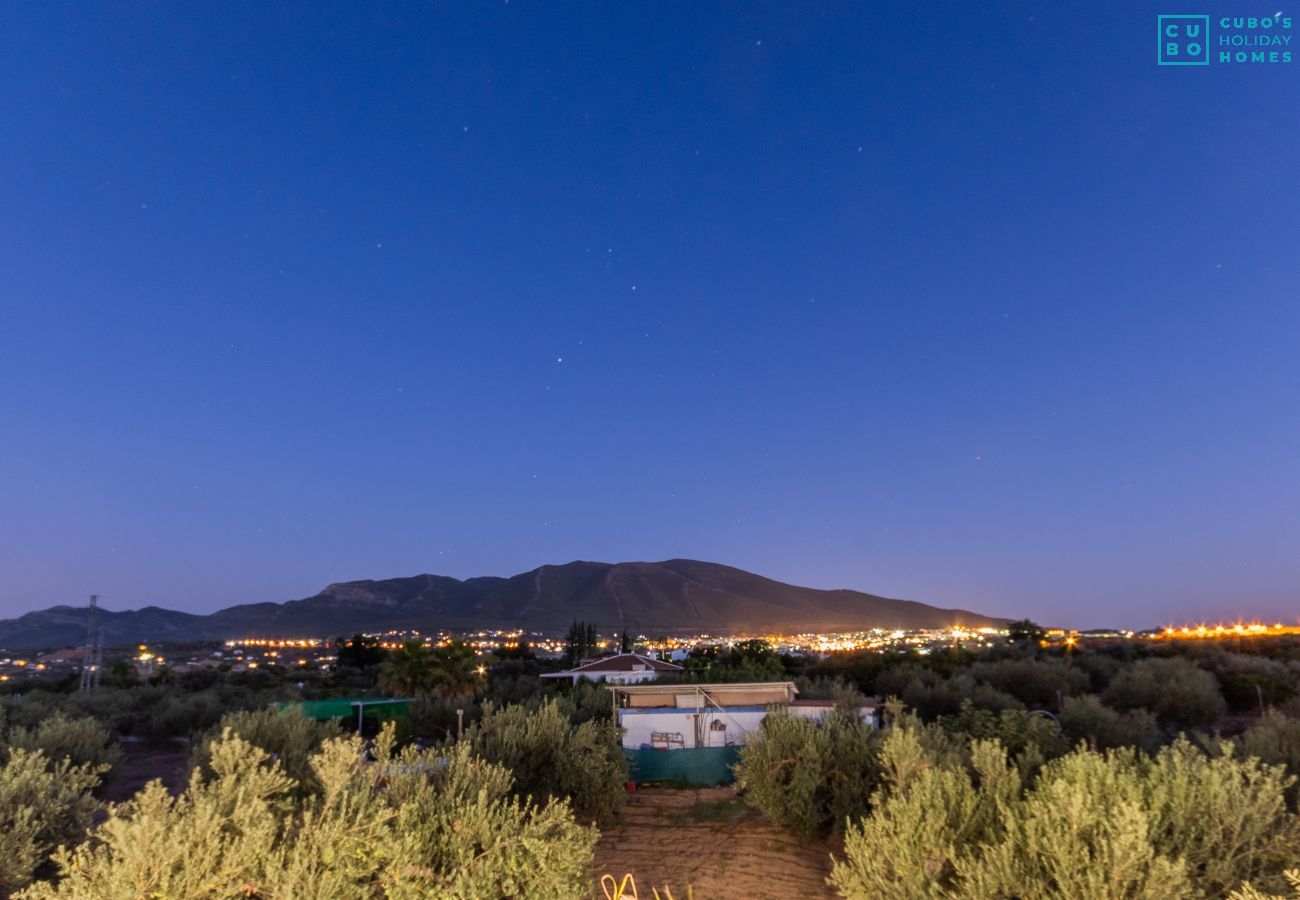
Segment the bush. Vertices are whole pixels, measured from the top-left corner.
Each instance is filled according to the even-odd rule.
[[[128,734],[131,715],[131,692],[112,688],[94,692],[71,694],[61,694],[44,690],[26,691],[21,697],[7,698],[5,705],[7,719],[12,726],[34,728],[51,715],[60,712],[73,717],[92,717],[110,731],[120,734]]]
[[[1124,669],[1113,680],[1103,696],[1108,704],[1121,710],[1146,709],[1154,713],[1161,722],[1176,727],[1209,726],[1226,714],[1227,706],[1214,676],[1182,658],[1154,659],[1139,660]]]
[[[274,900],[304,897],[474,898],[489,897],[566,898],[583,894],[596,834],[577,824],[563,801],[537,806],[509,798],[510,773],[472,757],[463,745],[442,759],[412,750],[393,755],[391,729],[378,743],[375,765],[363,762],[363,744],[357,737],[329,739],[310,760],[320,793],[308,796],[263,751],[228,731],[211,745],[211,778],[193,772],[185,795],[174,799],[155,781],[128,803],[114,808],[89,843],[56,854],[62,877],[58,883],[35,885],[25,896],[31,899],[54,898],[253,896]]]
[[[988,837],[996,822],[1000,801],[1006,805],[1019,789],[1020,780],[1009,772],[1002,749],[995,742],[975,744],[973,756],[982,775],[984,790],[978,790],[964,765],[940,765],[917,728],[895,728],[882,738],[880,754],[885,781],[873,798],[872,815],[846,829],[843,860],[835,861],[831,882],[845,898],[911,898],[945,896],[956,877],[962,849]]]
[[[1015,709],[995,713],[986,709],[978,709],[968,700],[959,715],[941,717],[938,723],[946,730],[970,740],[996,740],[1013,756],[1023,758],[1027,766],[1034,768],[1037,763],[1063,754],[1068,748],[1056,722],[1046,716]]]
[[[110,732],[119,736],[133,736],[155,740],[185,737],[212,728],[226,712],[264,707],[278,699],[290,699],[282,684],[262,682],[259,688],[227,682],[207,690],[187,691],[153,685],[143,685],[127,688],[106,687],[94,691],[65,694],[46,690],[31,690],[18,697],[7,698],[3,704],[11,724],[32,728],[57,711],[69,716],[94,718]]]
[[[498,705],[529,702],[549,691],[549,685],[538,676],[542,670],[535,658],[507,658],[491,666],[488,673],[487,687],[484,698]]]
[[[1122,714],[1104,704],[1094,694],[1066,699],[1059,717],[1064,734],[1074,742],[1085,741],[1092,750],[1106,750],[1132,746],[1147,752],[1154,752],[1160,743],[1160,733],[1154,714],[1144,709],[1135,709]]]
[[[319,785],[312,767],[312,757],[325,741],[340,734],[338,723],[315,721],[304,716],[300,710],[291,707],[280,710],[270,709],[230,713],[221,719],[219,730],[211,732],[198,741],[191,755],[190,768],[206,777],[215,773],[212,764],[212,748],[222,735],[233,734],[264,752],[277,762],[287,777],[293,780],[301,790],[314,791]]]
[[[1028,790],[1022,791],[997,742],[978,742],[972,746],[972,771],[955,765],[917,766],[907,731],[888,737],[882,750],[887,776],[869,816],[848,830],[843,859],[835,862],[831,880],[845,897],[979,896],[984,897],[1157,898],[1177,896],[1219,896],[1247,879],[1268,889],[1279,884],[1285,863],[1300,850],[1297,818],[1286,810],[1282,794],[1292,781],[1280,768],[1234,757],[1225,743],[1208,754],[1182,739],[1150,759],[1129,749],[1103,754],[1081,748],[1044,766]],[[901,766],[894,758],[914,761]]]
[[[795,680],[799,698],[803,700],[831,700],[838,706],[845,708],[862,705],[867,699],[855,685],[840,677],[829,677],[823,676],[814,678],[799,676]]]
[[[538,802],[551,798],[568,798],[578,814],[588,819],[608,818],[621,807],[625,798],[624,786],[628,776],[628,764],[621,750],[618,728],[609,723],[589,721],[574,725],[556,700],[549,700],[533,708],[517,705],[499,708],[487,703],[483,708],[481,720],[466,732],[466,741],[478,757],[506,767],[513,775],[517,792]]]
[[[1222,742],[1205,753],[1181,738],[1151,760],[1137,760],[1136,767],[1143,790],[1143,806],[1150,812],[1155,846],[1170,858],[1182,857],[1192,881],[1208,894],[1219,897],[1248,878],[1272,886],[1279,885],[1281,872],[1300,850],[1300,821],[1286,809],[1285,793],[1295,783],[1282,766],[1269,766],[1254,758],[1236,758],[1232,744]]]
[[[735,768],[737,790],[742,791],[746,802],[764,812],[774,821],[807,838],[842,828],[848,818],[860,816],[866,810],[866,801],[880,775],[869,727],[851,715],[836,713],[823,723],[782,712],[768,713],[758,733],[740,750],[740,758]]]
[[[929,669],[909,665],[893,668],[881,673],[876,680],[876,689],[879,694],[897,696],[909,707],[925,719],[930,720],[940,716],[960,714],[964,705],[971,702],[976,708],[994,711],[1022,708],[1023,704],[1013,696],[985,683],[980,683],[968,672],[946,677]]]
[[[1074,668],[1085,673],[1089,680],[1088,690],[1094,693],[1101,693],[1120,670],[1123,664],[1112,656],[1094,652],[1074,652],[1071,662]]]
[[[52,760],[38,750],[15,747],[4,752],[0,766],[0,896],[8,897],[31,881],[57,845],[78,841],[83,837],[98,806],[90,793],[100,782],[99,773],[92,765],[71,763],[68,759]]]
[[[613,722],[613,706],[611,692],[602,684],[582,680],[577,684],[566,689],[556,697],[556,705],[575,725],[590,721]],[[540,703],[547,702],[543,699],[530,702],[534,709]]]
[[[478,719],[480,707],[469,698],[449,698],[433,692],[412,699],[408,705],[411,733],[416,737],[436,741],[449,741],[457,738],[457,709],[463,710],[463,727],[468,728]]]
[[[406,862],[405,871],[432,871],[423,881],[428,893],[408,890],[405,894],[390,890],[392,896],[505,897],[567,898],[585,896],[589,889],[588,873],[598,831],[578,824],[566,800],[549,800],[540,805],[510,797],[513,778],[508,770],[475,757],[465,742],[450,751],[445,767],[437,767],[437,777],[427,781],[412,773],[434,761],[432,755],[408,751],[395,761],[407,774],[388,778],[389,803],[397,810],[394,831],[403,842],[395,855]]]
[[[1241,654],[1225,654],[1215,660],[1215,672],[1226,700],[1234,712],[1263,712],[1266,708],[1279,706],[1297,694],[1296,674],[1284,663],[1263,657]]]
[[[214,729],[225,715],[231,711],[216,692],[210,691],[188,693],[171,692],[152,707],[137,729],[140,736],[160,740],[200,733]]]
[[[1241,888],[1228,895],[1228,900],[1300,900],[1300,869],[1286,871],[1285,876],[1289,885],[1289,890],[1287,896],[1265,893],[1259,890],[1249,883],[1243,884]]]
[[[1176,854],[1165,855],[1155,843],[1152,818],[1140,803],[1141,785],[1126,757],[1108,757],[1082,750],[1048,765],[1029,794],[1012,802],[1000,829],[988,832],[978,848],[964,853],[955,868],[963,890],[973,896],[1000,897],[1013,896],[1079,898],[1165,898],[1191,895],[1186,868]]]
[[[1059,709],[1062,699],[1086,691],[1091,683],[1087,673],[1058,659],[1015,658],[974,664],[970,670],[971,676],[1029,706],[1044,708]]]
[[[6,738],[10,747],[42,752],[49,761],[67,760],[74,766],[87,766],[101,777],[117,763],[121,756],[120,749],[105,728],[95,720],[87,717],[71,718],[58,711],[32,728],[15,727]]]
[[[1285,765],[1293,776],[1300,776],[1300,720],[1288,717],[1276,711],[1269,712],[1237,738],[1238,753],[1244,757],[1255,757],[1266,763]],[[1293,810],[1300,804],[1300,790],[1297,785],[1293,785],[1290,794]]]

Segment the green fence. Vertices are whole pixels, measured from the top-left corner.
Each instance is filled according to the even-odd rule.
[[[306,717],[320,720],[339,718],[356,718],[358,704],[365,707],[364,717],[375,717],[387,719],[409,715],[409,700],[400,698],[394,699],[384,698],[341,697],[318,700],[281,702],[279,708],[297,707]]]
[[[347,728],[359,728],[363,735],[370,736],[377,734],[386,722],[395,722],[400,738],[409,732],[409,701],[405,699],[357,698],[344,697],[310,701],[284,702],[277,705],[279,709],[297,708],[308,718],[319,720],[336,720],[344,722]]]
[[[662,750],[642,749],[625,749],[624,753],[629,762],[631,780],[638,782],[674,782],[698,785],[721,785],[733,783],[734,777],[731,768],[739,759],[739,748],[734,747]]]

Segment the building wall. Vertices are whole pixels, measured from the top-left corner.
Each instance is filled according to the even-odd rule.
[[[806,706],[792,706],[789,709],[790,714],[807,718],[820,722],[825,720],[833,711],[833,707],[821,706],[812,707]],[[874,728],[878,726],[876,715],[877,711],[875,707],[859,707],[858,713],[862,721]]]
[[[633,684],[651,681],[655,680],[660,673],[656,670],[650,669],[640,670],[640,671],[608,673],[605,679],[608,682],[614,684]]]
[[[659,674],[658,670],[647,669],[636,671],[600,672],[585,673],[572,676],[572,680],[575,685],[583,680],[598,682],[607,682],[611,684],[634,684],[656,680]]]
[[[682,743],[666,745],[672,748],[691,749],[711,747],[744,746],[758,730],[770,707],[762,706],[743,707],[701,708],[697,716],[695,709],[679,709],[662,707],[645,709],[625,708],[618,710],[619,722],[623,729],[622,746],[626,749],[647,749],[654,746],[653,733],[681,734]],[[797,707],[787,707],[790,714],[822,722],[832,711],[831,707]],[[860,713],[864,722],[875,727],[875,708],[862,706]]]
[[[743,746],[759,728],[766,713],[765,707],[703,709],[697,714],[694,709],[655,708],[651,709],[619,709],[619,721],[624,730],[622,746],[628,749],[638,749],[653,746],[652,735],[657,732],[681,735],[682,743],[670,745],[675,748],[691,749],[709,747]]]

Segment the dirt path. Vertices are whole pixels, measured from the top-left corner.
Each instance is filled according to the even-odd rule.
[[[594,857],[596,877],[608,872],[621,880],[625,873],[633,873],[641,900],[652,898],[651,887],[671,889],[674,900],[685,900],[688,884],[693,890],[695,900],[730,897],[752,900],[811,900],[835,897],[824,881],[830,870],[830,844],[802,842],[767,821],[761,814],[743,805],[728,788],[676,789],[644,788],[630,795],[617,823],[604,829]]]
[[[123,755],[108,781],[99,792],[100,799],[110,802],[123,802],[129,799],[150,780],[161,779],[172,794],[178,794],[183,789],[187,775],[189,748],[172,743],[152,744],[132,742],[121,743]]]

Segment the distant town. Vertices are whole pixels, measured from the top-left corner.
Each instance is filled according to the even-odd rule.
[[[761,641],[778,654],[816,658],[847,652],[913,653],[921,657],[946,648],[961,647],[972,650],[1004,642],[1010,634],[1009,628],[966,628],[958,626],[944,629],[871,629],[863,631],[828,633],[664,636],[629,635],[630,642],[640,654],[678,662],[708,648],[729,649],[751,641]],[[140,676],[151,676],[163,670],[176,673],[200,669],[235,672],[272,668],[284,671],[330,671],[338,662],[338,647],[356,636],[332,638],[284,637],[249,637],[219,641],[150,643],[104,648],[104,666],[128,667]],[[414,641],[432,649],[459,641],[470,646],[486,662],[503,655],[525,652],[544,660],[561,660],[568,649],[565,636],[518,630],[487,629],[469,632],[394,630],[361,634],[388,651]],[[1046,628],[1039,639],[1042,646],[1070,648],[1124,640],[1151,641],[1251,638],[1300,634],[1300,627],[1253,622],[1249,623],[1181,625],[1139,631],[1112,629],[1081,630]],[[82,670],[86,648],[68,647],[38,653],[6,654],[0,649],[0,683],[28,677],[52,679]],[[619,650],[623,637],[616,633],[598,637],[595,648],[599,653]]]

